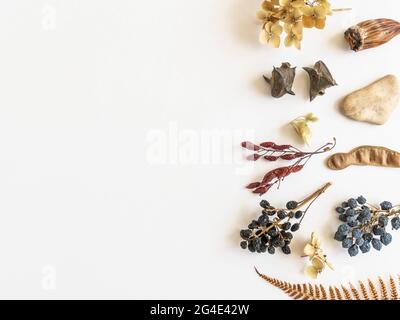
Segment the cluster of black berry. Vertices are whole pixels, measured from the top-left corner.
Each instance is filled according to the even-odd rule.
[[[389,223],[389,218],[392,229],[396,230],[400,229],[400,207],[394,207],[390,202],[386,201],[382,202],[379,208],[368,204],[366,199],[362,196],[356,199],[352,198],[345,202],[335,210],[339,215],[339,219],[344,223],[339,226],[334,236],[334,239],[341,242],[343,248],[347,249],[350,256],[356,256],[359,252],[366,253],[370,251],[372,246],[376,250],[380,251],[383,245],[388,246],[392,240],[392,235],[385,230]]]
[[[293,238],[293,233],[299,230],[301,221],[304,215],[304,211],[298,210],[299,203],[295,201],[289,201],[286,206],[286,209],[277,209],[270,205],[268,201],[262,199],[260,206],[263,208],[262,213],[257,220],[253,220],[248,226],[248,229],[240,230],[240,235],[243,240],[240,245],[243,249],[247,249],[251,252],[263,253],[267,252],[271,254],[274,254],[277,248],[281,248],[282,252],[286,254],[291,254],[290,244]]]

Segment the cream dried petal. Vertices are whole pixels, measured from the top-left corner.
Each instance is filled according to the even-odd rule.
[[[314,8],[314,15],[315,15],[317,19],[322,19],[326,18],[326,17],[328,10],[327,11],[326,7],[320,5],[315,7]]]
[[[268,22],[264,24],[263,28],[266,32],[271,33],[271,29],[273,25],[273,24],[272,22]]]
[[[265,11],[261,10],[257,12],[256,15],[257,19],[261,20],[262,21],[263,21],[267,19],[267,13]]]
[[[305,16],[312,16],[314,13],[313,7],[307,6],[303,6],[305,7],[301,7],[301,10]]]
[[[288,34],[285,38],[284,43],[286,47],[288,47],[292,46],[294,42],[293,37],[292,37],[289,35]]]
[[[279,35],[281,34],[283,30],[282,26],[278,23],[274,23],[271,27],[271,32],[275,35]]]
[[[305,116],[305,120],[311,122],[316,122],[320,119],[313,114],[314,113],[309,113]]]
[[[316,233],[313,232],[311,236],[311,243],[314,247],[319,248],[320,248],[321,244],[321,242],[316,234]]]
[[[278,48],[280,45],[280,37],[276,35],[272,35],[269,42],[274,48]]]
[[[322,272],[325,267],[325,265],[324,261],[323,261],[318,257],[314,257],[311,262],[313,267],[319,272]]]
[[[290,34],[292,30],[292,24],[290,23],[285,23],[284,26],[284,28],[283,28],[285,32],[285,33]]]
[[[297,38],[296,38],[292,41],[294,42],[294,46],[299,50],[301,49],[301,40],[300,40]]]
[[[279,4],[282,6],[287,6],[293,1],[291,0],[279,0]]]
[[[291,31],[296,35],[299,40],[301,40],[303,32],[303,27],[304,29],[303,23],[304,22],[300,21],[296,23],[295,23],[292,28]]]
[[[305,255],[310,257],[314,255],[315,253],[315,248],[309,243],[307,243],[303,250],[303,251]]]
[[[268,44],[269,40],[269,35],[265,30],[261,30],[260,34],[259,35],[259,39],[260,43],[264,44]]]
[[[307,124],[305,120],[296,120],[291,123],[295,130],[299,136],[303,141],[305,143],[309,144],[310,139],[311,137],[311,133],[310,129]]]
[[[314,245],[315,245],[315,244],[317,237],[316,233],[314,232],[312,232],[311,237],[311,244]]]
[[[262,9],[264,9],[266,11],[270,11],[274,9],[274,3],[270,1],[263,1],[262,6],[261,4]]]
[[[295,8],[299,8],[305,6],[305,4],[304,0],[294,0],[291,2],[291,6]]]
[[[318,271],[312,266],[310,266],[306,268],[306,273],[310,278],[315,279],[318,277]]]

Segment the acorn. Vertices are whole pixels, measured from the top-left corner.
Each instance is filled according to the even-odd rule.
[[[345,34],[345,38],[349,44],[351,49],[356,52],[371,48],[377,47],[388,42],[396,36],[400,34],[400,23],[396,21],[391,19],[384,19],[377,19],[367,20],[360,23],[346,30]]]

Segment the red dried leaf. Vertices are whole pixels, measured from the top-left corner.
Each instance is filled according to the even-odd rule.
[[[262,147],[267,148],[271,148],[275,146],[275,143],[273,142],[264,142],[259,145]]]
[[[276,170],[273,170],[269,172],[263,177],[262,183],[263,185],[270,182],[275,178],[276,178],[276,173],[274,171]]]
[[[283,151],[284,150],[292,148],[292,146],[290,145],[274,145],[273,148],[275,150]]]
[[[268,192],[272,185],[270,184],[268,184],[262,187],[260,187],[254,190],[253,193],[258,194],[261,196],[266,193]]]
[[[253,189],[257,188],[261,186],[261,183],[259,182],[253,182],[255,183],[251,183],[247,186],[245,187],[248,189]]]
[[[241,145],[243,148],[249,149],[247,150],[257,151],[261,148],[260,147],[250,142],[246,141],[244,142],[242,142]]]
[[[268,161],[277,161],[278,159],[278,157],[276,156],[265,156],[264,159]]]
[[[303,169],[304,165],[295,165],[297,166],[293,166],[291,170],[292,173],[294,173],[298,172]]]
[[[282,159],[285,160],[292,160],[296,158],[296,155],[294,154],[285,154],[279,157]]]

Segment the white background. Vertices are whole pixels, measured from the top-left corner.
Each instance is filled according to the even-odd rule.
[[[363,144],[381,145],[400,150],[398,121],[400,114],[396,109],[387,125],[377,126],[354,122],[342,116],[336,107],[343,96],[389,73],[399,74],[400,38],[380,48],[358,53],[350,52],[342,37],[346,28],[364,19],[385,17],[400,20],[398,1],[332,1],[333,7],[353,7],[351,12],[338,13],[328,19],[325,31],[306,30],[302,50],[281,48],[276,50],[257,44],[259,27],[254,17],[261,0],[146,1],[132,0],[108,1],[104,0],[34,1],[1,1],[0,8],[0,247],[0,297],[5,298],[129,298],[286,299],[284,295],[258,278],[253,270],[254,265],[268,275],[295,282],[308,281],[303,272],[308,261],[300,258],[301,249],[313,230],[323,239],[323,247],[337,270],[324,273],[319,280],[323,283],[336,283],[399,272],[400,232],[393,232],[393,243],[381,251],[351,258],[332,237],[338,222],[332,208],[344,200],[363,193],[372,204],[387,200],[400,202],[398,169],[374,168],[352,168],[339,172],[330,171],[324,165],[325,155],[313,158],[304,171],[287,179],[279,190],[272,191],[265,197],[278,207],[288,200],[303,198],[330,180],[334,185],[313,207],[295,238],[292,255],[254,255],[240,249],[238,231],[259,214],[259,198],[243,188],[248,183],[258,179],[274,166],[264,162],[249,167],[239,146],[240,141],[249,138],[258,142],[269,140],[301,146],[287,123],[296,117],[312,111],[322,120],[313,126],[312,150],[335,137],[339,140],[336,151],[345,151]],[[299,68],[294,88],[296,95],[273,100],[261,76],[286,60]],[[312,103],[308,102],[308,77],[301,67],[310,66],[320,59],[324,60],[339,84]],[[212,152],[207,141],[201,147],[197,141],[214,130],[225,130],[224,137]]]

